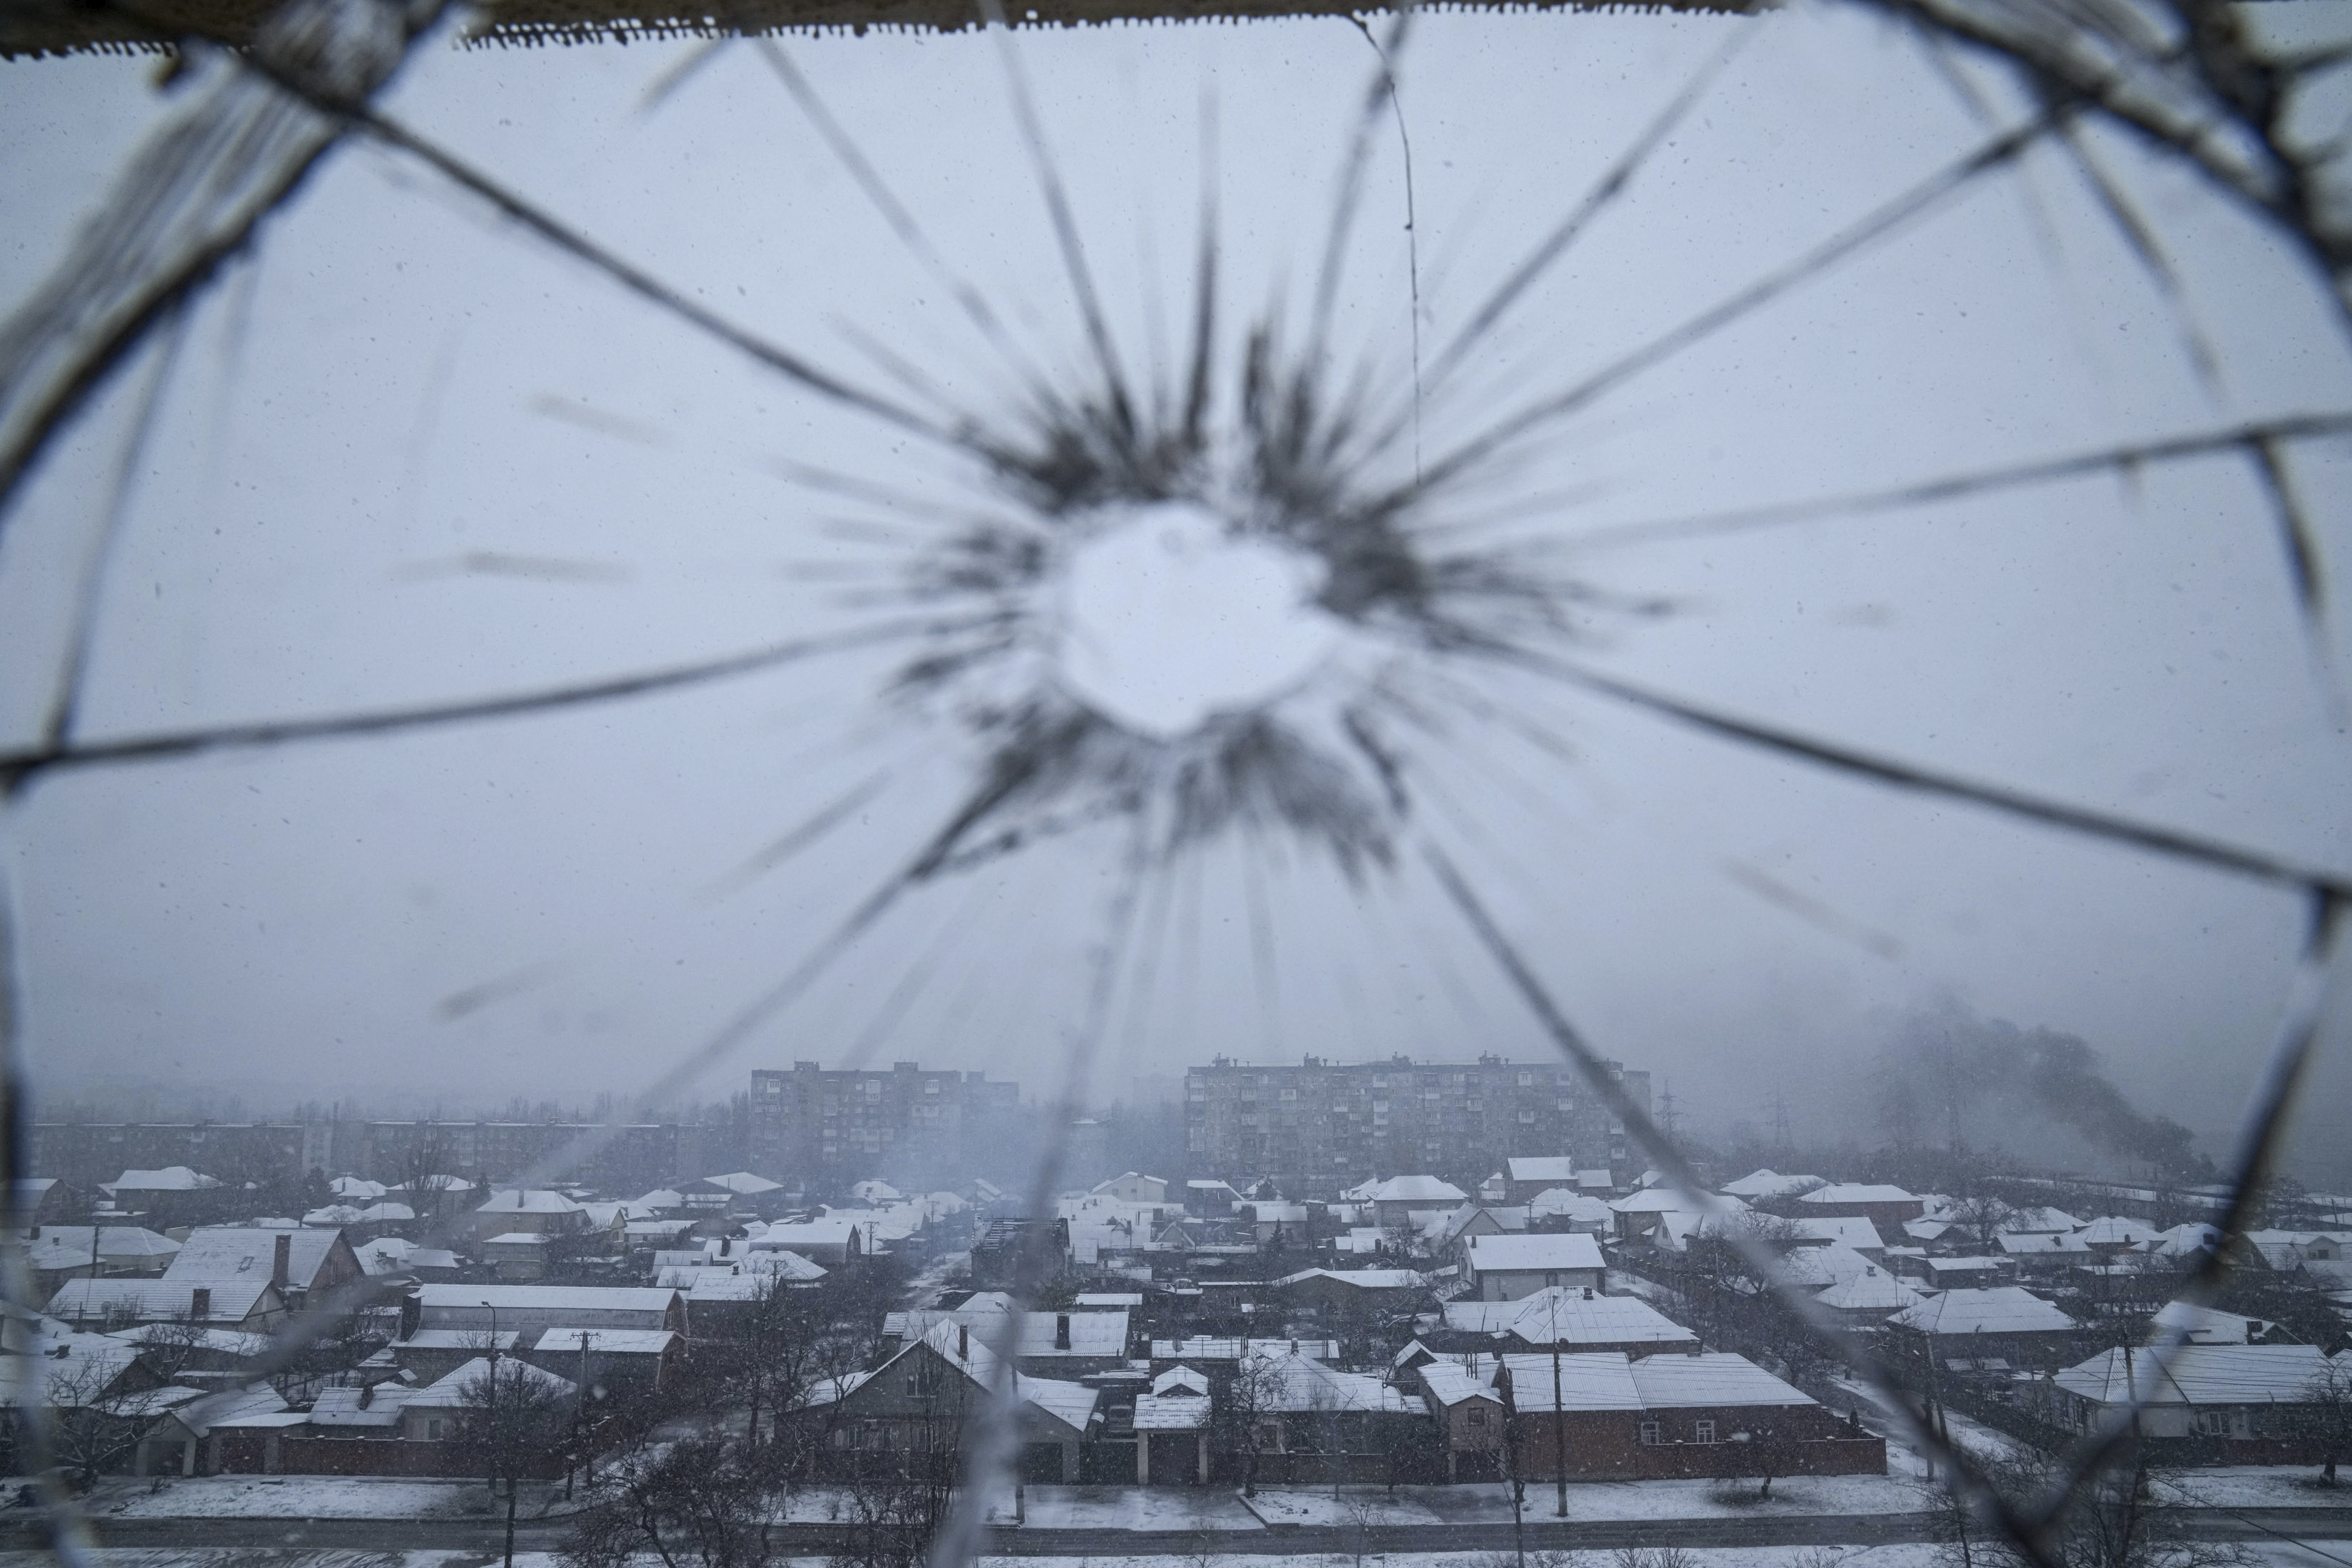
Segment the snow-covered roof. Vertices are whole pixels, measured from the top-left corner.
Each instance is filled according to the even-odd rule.
[[[1578,1289],[1554,1286],[1513,1301],[1457,1300],[1445,1303],[1442,1310],[1446,1328],[1458,1332],[1510,1334],[1530,1344],[1696,1343],[1693,1331],[1668,1319],[1638,1296],[1588,1294]]]
[[[193,1230],[163,1277],[168,1280],[203,1284],[226,1280],[270,1280],[280,1237],[288,1247],[288,1281],[299,1288],[309,1288],[333,1250],[340,1231],[313,1229],[287,1232],[253,1226],[215,1226]]]
[[[2151,1328],[2158,1333],[2179,1331],[2188,1342],[2202,1344],[2246,1344],[2263,1325],[2262,1321],[2229,1313],[2176,1300],[2166,1303],[2153,1317]]]
[[[1018,1358],[1125,1359],[1129,1334],[1129,1316],[1125,1310],[1066,1312],[1031,1311],[1023,1313],[1014,1353]],[[900,1336],[909,1340],[927,1337],[940,1325],[969,1326],[974,1338],[992,1338],[1000,1332],[1003,1309],[992,1303],[976,1307],[977,1299],[952,1311],[918,1310],[887,1315],[885,1324],[886,1334],[896,1321]],[[1069,1345],[1056,1346],[1066,1321]]]
[[[2068,1254],[2087,1254],[2091,1248],[2079,1234],[2023,1233],[2020,1234],[2003,1232],[1995,1238],[2003,1255],[2008,1257],[2062,1256]]]
[[[495,1215],[508,1214],[562,1215],[580,1212],[581,1205],[560,1192],[542,1189],[517,1189],[495,1193],[480,1205],[477,1212]]]
[[[1650,1214],[1682,1211],[1696,1214],[1707,1212],[1711,1208],[1727,1208],[1736,1211],[1744,1210],[1749,1205],[1735,1196],[1709,1197],[1688,1194],[1670,1186],[1652,1185],[1611,1201],[1607,1206],[1615,1214]]]
[[[522,1338],[520,1331],[500,1330],[494,1336],[485,1329],[420,1328],[394,1343],[396,1350],[446,1351],[486,1351],[495,1348],[503,1352],[512,1351]]]
[[[2127,1217],[2109,1215],[2092,1220],[2074,1234],[2089,1247],[2138,1247],[2158,1239],[2160,1235],[2155,1228]]]
[[[1782,1174],[1767,1168],[1760,1168],[1737,1180],[1725,1184],[1722,1190],[1725,1194],[1749,1199],[1774,1198],[1798,1194],[1829,1185],[1823,1177],[1807,1174]]]
[[[540,1332],[534,1352],[545,1354],[579,1352],[584,1336],[588,1352],[593,1354],[661,1355],[681,1342],[679,1334],[668,1330],[619,1329],[592,1327],[551,1326]]]
[[[1212,1402],[1205,1394],[1155,1394],[1139,1397],[1135,1403],[1132,1426],[1137,1431],[1194,1431],[1208,1426],[1212,1412]]]
[[[2150,1248],[2153,1252],[2166,1256],[2179,1257],[2218,1246],[2223,1235],[2219,1227],[2203,1222],[2189,1222],[2159,1233],[2159,1240]]]
[[[285,1398],[266,1383],[253,1387],[232,1388],[211,1394],[184,1406],[175,1413],[179,1422],[200,1437],[218,1429],[296,1426],[309,1424],[309,1415],[291,1411]]]
[[[1629,1371],[1644,1406],[1651,1408],[1705,1406],[1784,1406],[1813,1404],[1811,1397],[1738,1354],[1709,1352],[1699,1355],[1655,1355],[1631,1361]]]
[[[410,1394],[405,1403],[411,1408],[465,1408],[477,1406],[493,1364],[488,1357],[476,1357],[458,1366],[431,1384]],[[574,1382],[511,1356],[502,1358],[498,1374],[501,1390],[509,1385],[508,1379],[520,1380],[560,1396],[570,1396],[577,1390]]]
[[[100,1261],[139,1262],[168,1258],[179,1252],[182,1244],[150,1229],[133,1226],[43,1225],[38,1238],[29,1243],[35,1268],[42,1269],[70,1268],[77,1260],[86,1268],[91,1256],[93,1235]]]
[[[122,1189],[140,1191],[194,1191],[218,1188],[223,1184],[217,1178],[202,1174],[184,1165],[176,1165],[157,1169],[126,1169],[113,1183],[100,1184],[101,1190],[110,1193]]]
[[[1414,1270],[1403,1268],[1366,1268],[1348,1270],[1313,1268],[1297,1272],[1274,1282],[1278,1287],[1287,1287],[1316,1279],[1328,1279],[1360,1289],[1374,1290],[1408,1290],[1421,1289],[1426,1285],[1426,1278]]]
[[[389,1190],[383,1183],[346,1175],[333,1178],[328,1184],[330,1192],[337,1198],[350,1202],[369,1203],[383,1198]]]
[[[546,1309],[593,1310],[666,1310],[677,1293],[674,1290],[646,1287],[425,1283],[418,1288],[419,1305],[425,1309],[460,1309],[487,1307],[497,1310]]]
[[[755,1250],[788,1249],[800,1250],[810,1247],[846,1247],[859,1227],[849,1219],[827,1218],[802,1222],[772,1224],[749,1244]]]
[[[1152,1340],[1150,1360],[1161,1360],[1238,1362],[1244,1354],[1286,1352],[1294,1350],[1300,1354],[1335,1360],[1339,1351],[1337,1341],[1314,1339],[1254,1338],[1247,1340],[1226,1337],[1199,1336],[1178,1340]]]
[[[1250,1379],[1257,1386],[1256,1407],[1260,1411],[1339,1413],[1406,1413],[1415,1408],[1400,1391],[1376,1376],[1341,1372],[1307,1354],[1255,1347],[1237,1370],[1236,1377]]]
[[[1108,1310],[1117,1309],[1139,1310],[1145,1301],[1141,1292],[1080,1292],[1076,1295],[1075,1303],[1080,1310]]]
[[[1920,1201],[1916,1195],[1898,1186],[1883,1184],[1831,1184],[1801,1195],[1798,1202],[1813,1205],[1851,1204],[1881,1205]]]
[[[1575,1166],[1572,1159],[1566,1157],[1529,1156],[1507,1158],[1506,1162],[1506,1170],[1509,1180],[1516,1183],[1572,1184],[1575,1178]]]
[[[508,1232],[485,1238],[482,1245],[486,1247],[541,1247],[549,1245],[550,1237],[544,1234],[532,1232]]]
[[[305,1227],[335,1227],[356,1223],[360,1220],[362,1211],[355,1206],[346,1204],[335,1204],[308,1211],[302,1215],[301,1222]]]
[[[1843,1311],[1864,1312],[1894,1312],[1912,1307],[1924,1300],[1921,1294],[1898,1279],[1876,1268],[1866,1266],[1863,1272],[1829,1288],[1814,1298],[1821,1305]]]
[[[1461,1189],[1433,1175],[1412,1174],[1394,1176],[1373,1185],[1370,1190],[1359,1195],[1358,1200],[1386,1204],[1412,1203],[1452,1205],[1464,1202],[1467,1196]]]
[[[1860,1216],[1824,1216],[1811,1215],[1782,1222],[1792,1228],[1795,1236],[1804,1239],[1838,1243],[1858,1250],[1875,1250],[1883,1247],[1884,1242],[1871,1221]]]
[[[1478,1399],[1500,1405],[1503,1399],[1494,1385],[1491,1363],[1482,1356],[1480,1371],[1472,1371],[1456,1361],[1438,1360],[1427,1363],[1417,1368],[1417,1374],[1427,1393],[1442,1405],[1450,1408],[1469,1399]]]
[[[626,1205],[633,1215],[648,1215],[662,1211],[681,1209],[686,1206],[684,1195],[673,1189],[656,1187]]]
[[[47,1307],[51,1315],[64,1320],[103,1319],[115,1312],[153,1321],[194,1317],[194,1291],[209,1289],[209,1308],[202,1321],[236,1322],[247,1317],[271,1285],[266,1273],[258,1279],[227,1280],[188,1280],[121,1279],[72,1279],[62,1284]]]
[[[401,1413],[415,1390],[395,1382],[377,1383],[370,1392],[352,1387],[330,1387],[320,1390],[313,1402],[310,1415],[312,1426],[331,1430],[386,1430],[398,1426]]]
[[[1947,1290],[1895,1315],[1889,1321],[1895,1325],[1934,1334],[2010,1333],[2073,1331],[2077,1324],[2055,1305],[2018,1286],[1978,1289],[1967,1289]]]
[[[741,1196],[755,1196],[784,1189],[782,1184],[746,1172],[736,1172],[719,1175],[707,1176],[702,1180]]]
[[[826,1278],[829,1270],[795,1252],[784,1249],[762,1250],[749,1253],[743,1259],[746,1270],[752,1273],[772,1275],[787,1283],[808,1283]]]
[[[2015,1208],[2002,1218],[2000,1230],[2023,1234],[2038,1233],[2046,1234],[2069,1233],[2081,1228],[2084,1223],[2065,1212],[2045,1205]]]
[[[389,1223],[404,1223],[414,1221],[417,1216],[413,1207],[405,1204],[394,1201],[383,1201],[370,1205],[358,1213],[358,1223],[368,1224]]]
[[[59,1331],[51,1327],[36,1341],[37,1353],[11,1357],[11,1376],[0,1379],[0,1408],[16,1408],[19,1376],[28,1373],[39,1379],[41,1402],[53,1407],[81,1408],[110,1398],[117,1382],[138,1358],[138,1348],[119,1336]]]
[[[1859,1252],[1841,1243],[1791,1247],[1779,1260],[1780,1276],[1784,1282],[1804,1288],[1823,1288],[1838,1285],[1863,1275],[1873,1267]]]
[[[2137,1396],[2159,1404],[2228,1405],[2300,1402],[2310,1397],[2310,1382],[2329,1363],[2318,1347],[2305,1345],[2185,1344],[2160,1357],[2155,1351],[2112,1348],[2054,1375],[2056,1385],[2099,1404],[2122,1404]]]
[[[1552,1187],[1535,1194],[1527,1205],[1531,1217],[1564,1217],[1573,1222],[1605,1223],[1612,1214],[1606,1200],[1567,1187]]]
[[[1510,1374],[1514,1405],[1520,1413],[1538,1413],[1640,1409],[1643,1401],[1631,1376],[1629,1358],[1623,1352],[1582,1352],[1557,1355],[1510,1354],[1502,1359]]]
[[[1594,1237],[1586,1233],[1570,1233],[1482,1235],[1471,1237],[1467,1244],[1466,1262],[1473,1272],[1598,1271],[1605,1266]]]

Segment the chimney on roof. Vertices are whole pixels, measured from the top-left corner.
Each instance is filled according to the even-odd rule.
[[[1067,1350],[1071,1348],[1071,1318],[1069,1312],[1056,1314],[1055,1346],[1056,1350]]]
[[[192,1319],[201,1321],[209,1318],[211,1310],[211,1289],[205,1286],[192,1287],[190,1301],[190,1312]]]
[[[969,1360],[969,1334],[968,1324],[958,1323],[957,1353],[959,1360]]]
[[[1583,1299],[1589,1300],[1594,1299],[1594,1290],[1588,1286],[1583,1288]]]
[[[290,1270],[290,1233],[279,1232],[274,1237],[273,1258],[271,1281],[272,1285],[282,1290],[288,1286]]]

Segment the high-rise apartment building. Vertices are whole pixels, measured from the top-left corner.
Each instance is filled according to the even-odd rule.
[[[1271,1174],[1295,1196],[1326,1196],[1370,1174],[1433,1173],[1469,1189],[1514,1156],[1570,1156],[1580,1167],[1623,1166],[1630,1156],[1625,1130],[1574,1068],[1559,1062],[1514,1062],[1488,1054],[1471,1063],[1419,1062],[1402,1055],[1381,1062],[1341,1063],[1307,1056],[1299,1065],[1261,1065],[1220,1058],[1186,1074],[1185,1104],[1188,1174],[1231,1179]],[[1632,1100],[1646,1111],[1650,1102],[1649,1074],[1610,1062],[1607,1068]]]
[[[984,1073],[926,1069],[906,1061],[886,1069],[828,1069],[803,1060],[789,1070],[760,1069],[751,1074],[750,1145],[751,1169],[774,1179],[882,1176],[939,1182],[969,1175],[977,1165],[997,1166],[1003,1151],[991,1144],[1011,1134],[1019,1107],[1018,1085],[989,1081]]]

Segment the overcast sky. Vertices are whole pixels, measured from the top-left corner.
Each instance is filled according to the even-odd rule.
[[[523,690],[868,625],[942,512],[1016,510],[970,461],[812,396],[499,221],[415,164],[358,146],[337,153],[190,320],[110,559],[82,716],[90,735]],[[1097,1080],[1104,1094],[1209,1057],[1543,1055],[1547,1044],[1410,849],[1441,844],[1602,1050],[1664,1078],[1715,1129],[1785,1094],[1801,1136],[1856,1135],[1857,1064],[1901,1011],[1939,998],[2089,1038],[2137,1102],[2224,1136],[2288,981],[2301,910],[2278,889],[1764,758],[1516,673],[1404,655],[1374,672],[1410,692],[1423,722],[1396,727],[1410,796],[1397,869],[1350,883],[1310,843],[1234,834],[1148,871],[1136,893]],[[537,719],[47,777],[7,813],[31,1053],[47,1084],[211,1084],[249,1098],[574,1102],[648,1084],[814,952],[958,809],[987,756],[958,700],[891,697],[906,641],[677,693]],[[1664,617],[1594,611],[1580,657],[1711,704],[1961,773],[2339,867],[2352,865],[2352,746],[2316,668],[2352,671],[2352,637],[2314,650],[2254,475],[2229,456],[1729,536],[1559,553],[1579,582],[1673,604]],[[2111,138],[2101,153],[2161,232],[2186,308],[2170,305],[2070,163],[2040,154],[1618,387],[1443,500],[1465,539],[1575,539],[1610,525],[1883,486],[2352,402],[2352,353],[2320,287],[2271,237],[2177,170]],[[1418,258],[1394,123],[1378,121],[1331,340],[1388,407],[1411,407],[1417,283],[1423,364],[1705,61],[1741,45],[1669,143],[1421,414],[1430,457],[1746,286],[1981,142],[1990,128],[1916,43],[1853,11],[1800,9],[1758,20],[1664,16],[1422,16],[1402,60]],[[730,46],[647,110],[646,91],[691,49],[689,46],[422,52],[390,107],[701,303],[898,397],[891,355],[954,403],[1012,422],[1014,376],[839,165],[757,52]],[[1277,304],[1300,337],[1339,163],[1375,59],[1353,26],[1329,21],[1056,32],[1020,42],[1121,360],[1140,379],[1173,366],[1192,289],[1204,163],[1220,216],[1223,428],[1244,329]],[[916,1058],[1052,1086],[1086,1012],[1091,962],[1129,888],[1115,821],[920,886],[701,1079],[719,1093],[756,1065]],[[985,38],[875,35],[793,41],[793,56],[930,239],[1052,384],[1078,386],[1087,347],[994,47]],[[142,129],[168,111],[140,61],[0,64],[0,300],[24,296]],[[54,450],[0,536],[0,728],[36,731],[151,362],[141,362]],[[2352,1181],[2340,1000],[2303,1147],[2312,1174]],[[2332,563],[2352,547],[2343,445],[2306,442],[2290,458]],[[901,499],[846,498],[794,480],[816,465]],[[763,870],[761,855],[823,813],[827,829]],[[1411,474],[1408,433],[1363,478]]]

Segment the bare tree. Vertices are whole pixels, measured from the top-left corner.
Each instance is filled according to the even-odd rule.
[[[2042,1562],[2050,1568],[2243,1568],[2256,1561],[2237,1542],[2197,1539],[2188,1529],[2179,1507],[2164,1506],[2167,1475],[2135,1446],[2095,1474],[2072,1478],[2068,1504],[2043,1544]],[[2063,1475],[2058,1458],[2021,1447],[2002,1457],[1979,1456],[1986,1480],[2002,1496],[2020,1500],[2049,1495]],[[2032,1561],[2007,1533],[1976,1520],[1962,1520],[1962,1528],[1942,1545],[1945,1560],[1974,1568],[2021,1568]]]
[[[565,1560],[584,1568],[623,1568],[649,1552],[670,1568],[757,1568],[774,1560],[772,1531],[783,1479],[761,1462],[761,1455],[735,1434],[704,1434],[660,1447],[646,1446],[615,1467],[607,1477],[608,1500],[581,1514],[563,1550]]]
[[[2319,1448],[2325,1484],[2336,1485],[2338,1466],[2352,1451],[2352,1358],[2341,1354],[2325,1362],[2308,1379],[2302,1392],[2303,1402],[2296,1413],[2295,1426]]]
[[[1244,1496],[1256,1496],[1259,1460],[1270,1434],[1268,1419],[1278,1412],[1288,1381],[1280,1358],[1254,1347],[1244,1339],[1233,1374],[1212,1406],[1211,1422],[1213,1438],[1223,1450],[1234,1456],[1241,1465]]]
[[[561,1454],[574,1426],[576,1401],[572,1384],[513,1357],[497,1355],[494,1349],[486,1369],[461,1385],[460,1435],[480,1456],[486,1478],[495,1490],[503,1485],[505,1506],[504,1563],[511,1568],[520,1480],[541,1472],[551,1457]]]

